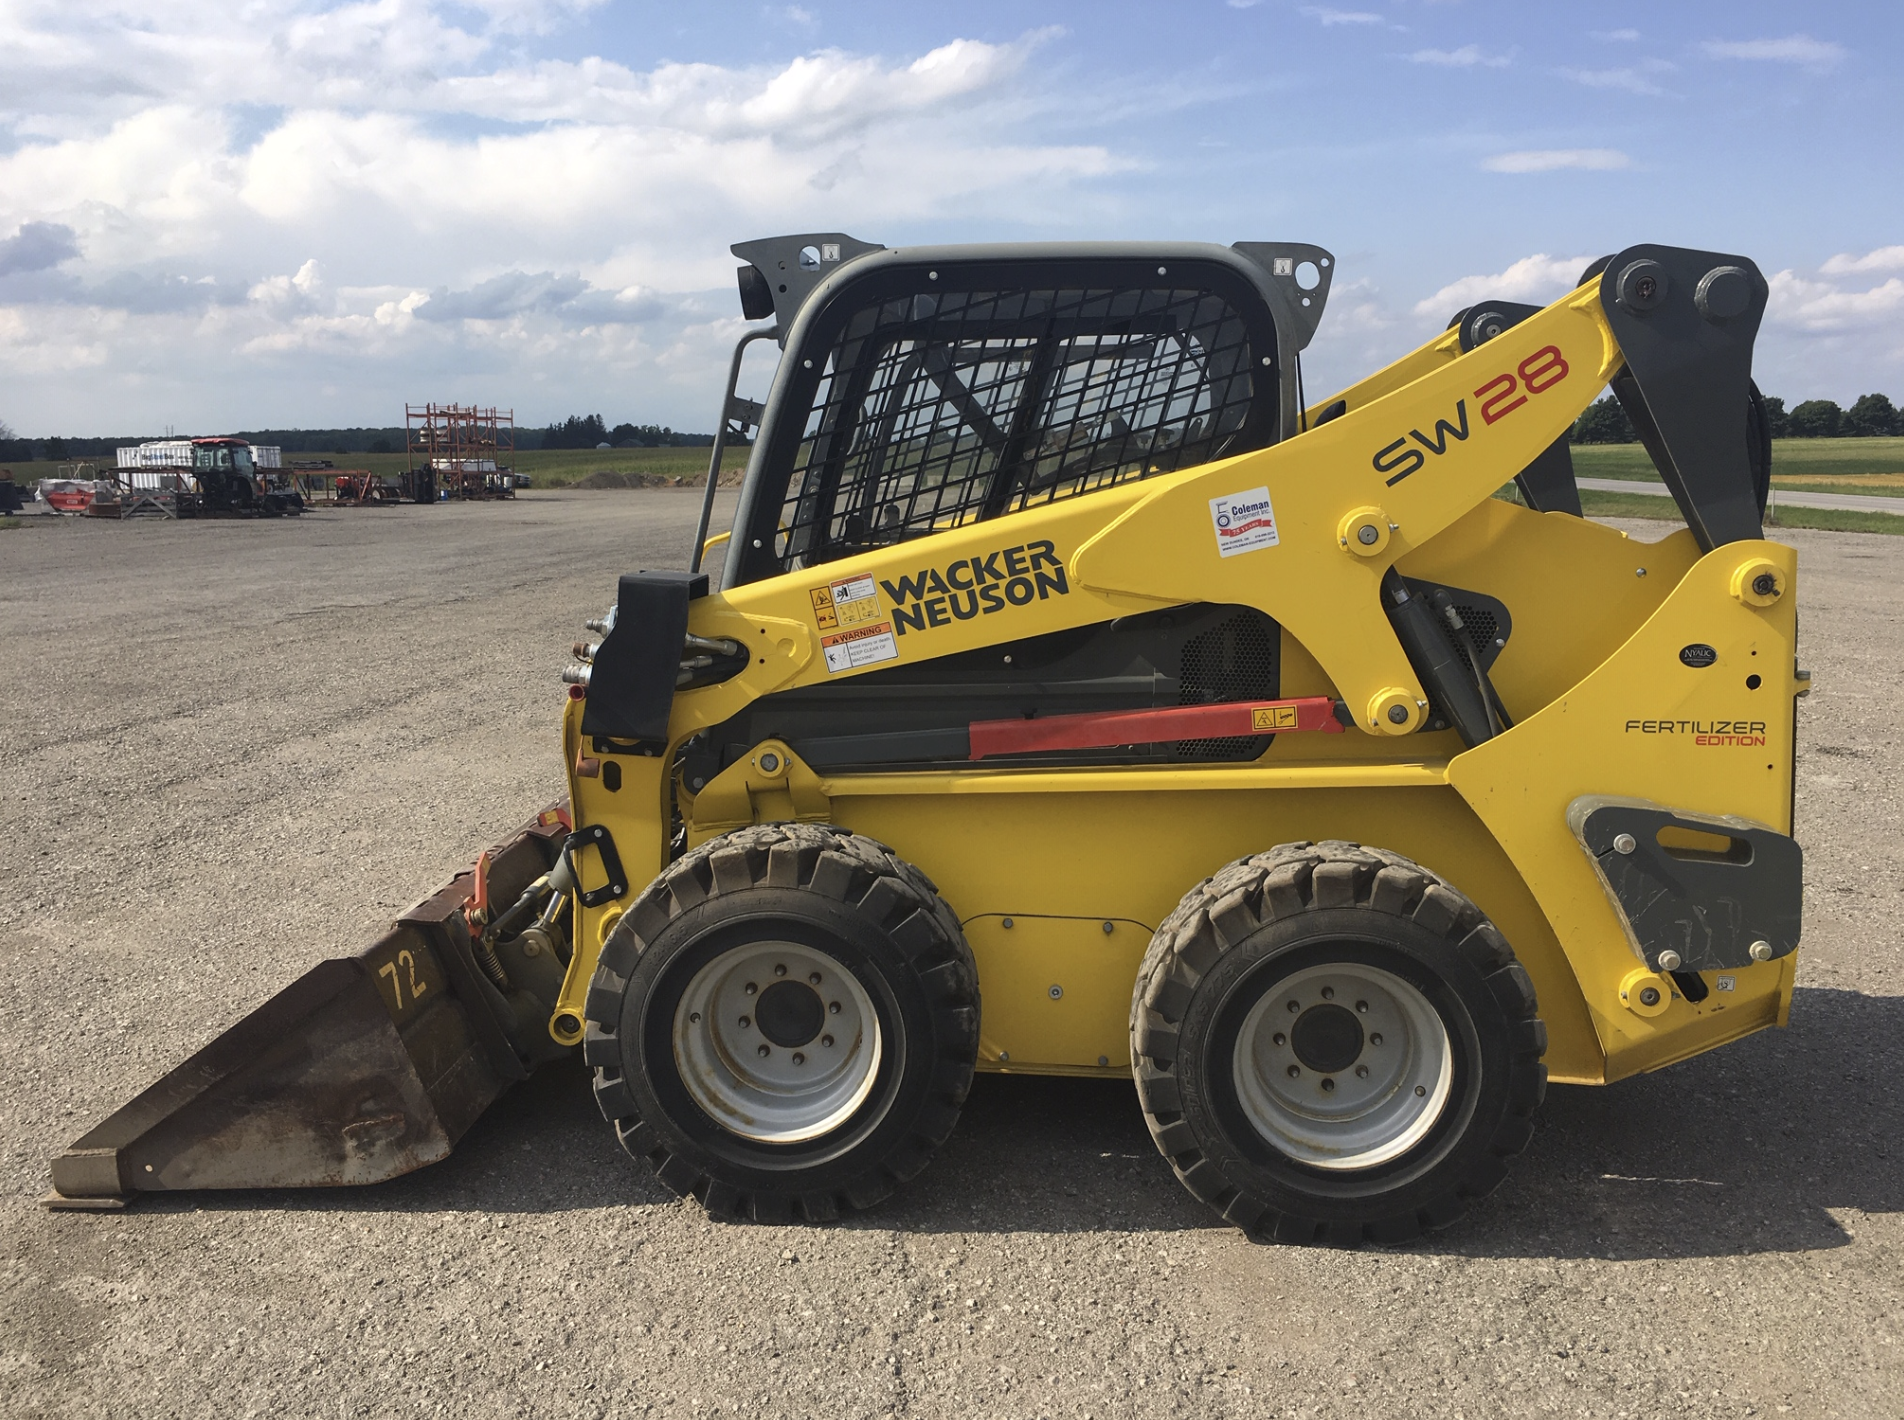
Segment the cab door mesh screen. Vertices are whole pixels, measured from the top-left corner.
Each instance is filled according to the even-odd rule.
[[[1274,358],[1267,349],[1254,357],[1243,317],[1225,296],[1196,288],[1096,287],[936,292],[876,300],[852,312],[832,342],[803,429],[779,520],[774,552],[782,570],[813,566],[852,553],[1196,464],[1269,441],[1263,410],[1253,410],[1258,387],[1273,402],[1274,370],[1257,379],[1253,364]]]

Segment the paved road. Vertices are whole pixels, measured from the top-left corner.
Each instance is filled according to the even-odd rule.
[[[1772,497],[1775,505],[1821,509],[1877,512],[1904,515],[1904,497],[1826,493],[1773,488]],[[1663,483],[1649,481],[1577,477],[1578,486],[1584,490],[1670,497],[1670,492]]]
[[[1806,656],[1819,686],[1805,708],[1798,806],[1811,901],[1793,1027],[1607,1090],[1555,1089],[1534,1142],[1503,1187],[1458,1226],[1403,1251],[1255,1247],[1205,1215],[1155,1154],[1124,1085],[982,1078],[944,1156],[886,1208],[827,1229],[718,1225],[666,1193],[618,1150],[575,1068],[549,1070],[502,1100],[446,1163],[372,1190],[158,1199],[118,1216],[47,1214],[36,1207],[51,1153],[319,958],[349,951],[556,791],[557,674],[584,617],[602,609],[618,571],[682,559],[695,511],[688,491],[537,494],[511,506],[341,511],[272,524],[36,524],[0,534],[0,1115],[0,1412],[8,1416],[1086,1416],[1898,1416],[1904,1404],[1904,971],[1898,716],[1904,676],[1897,539],[1800,532]]]

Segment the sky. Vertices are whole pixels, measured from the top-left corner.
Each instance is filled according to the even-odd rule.
[[[1199,0],[1160,4],[969,0],[957,5],[650,3],[645,0],[240,0],[0,0],[0,419],[22,436],[401,424],[406,400],[497,404],[531,427],[575,413],[709,431],[740,318],[731,243],[774,234],[837,229],[879,243],[1086,239],[1303,240],[1338,254],[1332,301],[1304,367],[1311,392],[1344,385],[1413,348],[1474,298],[1555,299],[1594,257],[1646,240],[1704,247],[1757,260],[1773,289],[1755,366],[1765,392],[1797,400],[1904,392],[1904,7],[1870,4],[1713,3]],[[764,394],[772,348],[750,356],[742,393]]]

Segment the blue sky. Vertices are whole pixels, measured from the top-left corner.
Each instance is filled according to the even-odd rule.
[[[405,399],[496,402],[533,425],[574,412],[706,429],[738,318],[728,244],[772,232],[837,228],[880,242],[1127,237],[1313,240],[1340,256],[1334,301],[1308,361],[1312,390],[1346,382],[1408,349],[1480,294],[1551,300],[1596,256],[1640,240],[1702,245],[1751,255],[1773,280],[1773,302],[1759,347],[1761,384],[1789,399],[1904,393],[1903,12],[1887,6],[1391,3],[966,4],[955,7],[383,0],[364,3],[9,0],[0,7],[0,419],[25,435],[399,423]]]

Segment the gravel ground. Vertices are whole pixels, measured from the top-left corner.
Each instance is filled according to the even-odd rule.
[[[0,1407],[7,1415],[272,1415],[1261,1416],[1896,1416],[1904,1411],[1904,953],[1900,953],[1898,704],[1904,675],[1897,539],[1800,531],[1806,656],[1819,686],[1805,709],[1798,809],[1810,861],[1809,922],[1791,1028],[1607,1090],[1555,1089],[1533,1145],[1502,1188],[1461,1223],[1414,1247],[1353,1253],[1253,1245],[1205,1215],[1152,1150],[1127,1086],[983,1077],[943,1158],[887,1207],[837,1227],[715,1226],[621,1155],[575,1068],[552,1068],[502,1100],[445,1164],[357,1192],[160,1197],[119,1215],[47,1214],[36,1205],[53,1152],[317,959],[358,951],[386,921],[559,791],[555,739],[563,652],[624,569],[677,562],[693,527],[692,492],[536,494],[510,506],[340,511],[279,523],[31,526],[0,534],[0,1045],[16,1083],[0,1097]]]

